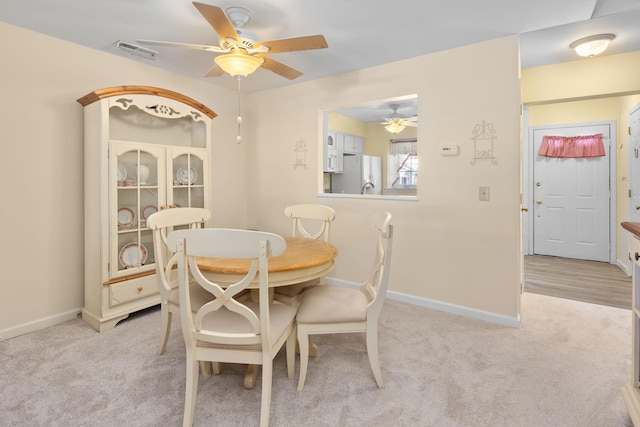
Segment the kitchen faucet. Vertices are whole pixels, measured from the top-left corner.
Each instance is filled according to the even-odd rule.
[[[361,190],[361,194],[364,194],[366,189],[369,188],[373,189],[374,188],[374,184],[372,182],[368,181],[367,180]]]

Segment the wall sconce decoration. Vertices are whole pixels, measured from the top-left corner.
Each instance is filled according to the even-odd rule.
[[[587,37],[577,40],[570,44],[570,48],[575,50],[578,55],[584,57],[593,57],[600,54],[606,50],[612,40],[615,38],[615,34],[600,34]]]
[[[472,136],[471,138],[474,143],[474,156],[471,161],[471,165],[475,165],[477,160],[491,160],[493,165],[497,165],[497,160],[494,156],[494,142],[497,137],[493,124],[487,123],[483,120],[481,124],[476,124],[472,132]]]
[[[295,154],[294,170],[300,167],[307,169],[306,162],[306,157],[307,147],[305,139],[300,139],[296,141],[294,150]]]

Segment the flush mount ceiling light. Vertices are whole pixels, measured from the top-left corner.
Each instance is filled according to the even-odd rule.
[[[150,49],[120,40],[119,40],[114,43],[114,46],[118,47],[127,52],[133,55],[139,56],[150,60],[154,60],[158,52]]]
[[[570,44],[570,48],[575,50],[579,56],[588,57],[592,57],[600,54],[606,50],[610,42],[615,38],[615,34],[601,34],[587,37],[577,40]]]

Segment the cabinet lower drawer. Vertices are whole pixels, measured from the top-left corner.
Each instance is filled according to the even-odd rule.
[[[144,278],[116,283],[110,285],[110,305],[113,306],[125,303],[156,294],[158,293],[158,288],[155,280],[155,276],[149,276]]]

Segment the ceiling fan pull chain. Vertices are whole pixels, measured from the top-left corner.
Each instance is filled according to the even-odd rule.
[[[237,76],[238,86],[238,104],[237,125],[237,142],[238,144],[242,142],[241,133],[242,116],[241,115],[241,82],[242,76]]]

